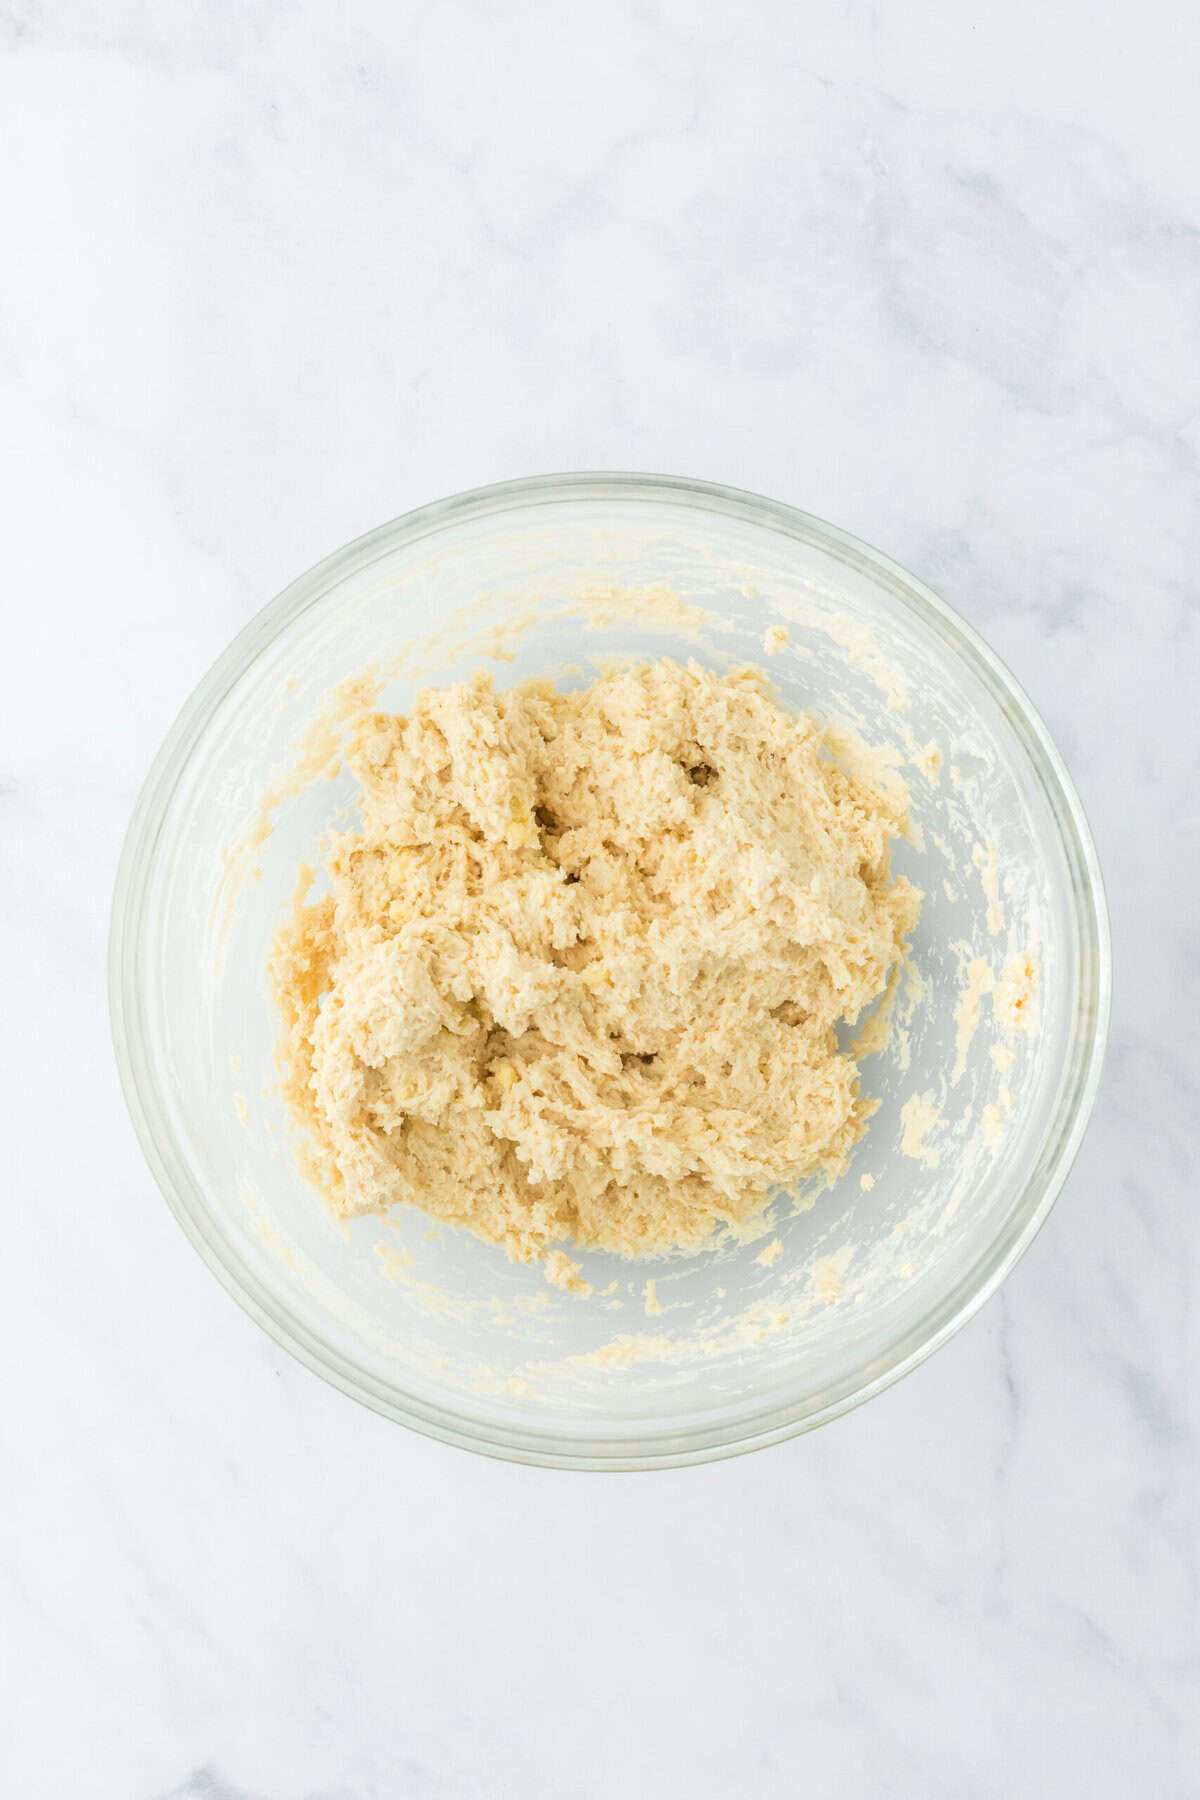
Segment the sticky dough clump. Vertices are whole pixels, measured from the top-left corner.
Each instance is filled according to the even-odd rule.
[[[883,992],[919,910],[920,893],[889,873],[889,843],[908,823],[903,781],[858,742],[782,709],[755,668],[723,676],[662,661],[607,675],[579,692],[536,681],[499,694],[482,672],[467,684],[420,694],[409,717],[367,711],[352,723],[346,758],[360,785],[361,828],[332,838],[325,850],[330,893],[308,905],[301,896],[273,946],[269,975],[283,1019],[281,1054],[287,1099],[305,1134],[304,1165],[338,1215],[353,1216],[409,1203],[532,1260],[563,1240],[629,1254],[700,1246],[719,1224],[746,1221],[776,1185],[840,1168],[876,1103],[859,1098],[859,1068],[834,1031]]]

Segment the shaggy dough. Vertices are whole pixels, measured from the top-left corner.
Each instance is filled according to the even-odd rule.
[[[628,1254],[703,1244],[718,1224],[745,1221],[777,1185],[840,1168],[876,1103],[859,1098],[856,1060],[838,1048],[835,1031],[883,991],[921,904],[917,890],[889,874],[889,843],[908,824],[904,783],[860,744],[779,708],[757,669],[715,674],[665,661],[612,673],[570,694],[538,681],[498,694],[483,672],[466,685],[421,693],[410,718],[370,711],[354,721],[345,755],[361,787],[361,829],[332,838],[325,859],[331,892],[306,905],[309,871],[271,954],[270,977],[281,1012],[285,1093],[306,1137],[305,1166],[340,1216],[411,1204],[498,1243],[524,1261],[565,1240]]]

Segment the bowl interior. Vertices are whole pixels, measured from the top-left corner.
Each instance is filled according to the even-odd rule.
[[[823,1418],[894,1374],[949,1331],[1019,1253],[1051,1200],[1079,1130],[1101,1029],[1104,929],[1086,835],[1052,751],[999,667],[946,610],[884,559],[798,515],[710,491],[596,481],[490,494],[388,527],[304,577],[243,634],[191,701],[157,763],[130,834],[115,932],[117,1038],[139,1126],[164,1190],[203,1252],[241,1299],[298,1354],[371,1405],[457,1441],[534,1460],[605,1464],[689,1460]],[[894,862],[926,895],[913,945],[914,977],[899,989],[888,1041],[862,1061],[862,1090],[882,1103],[843,1178],[799,1205],[781,1198],[761,1227],[699,1255],[640,1264],[584,1253],[590,1297],[568,1295],[469,1235],[434,1227],[418,1212],[336,1226],[295,1166],[293,1132],[274,1087],[275,1020],[264,978],[266,950],[302,861],[317,862],[322,834],[352,817],[353,783],[321,771],[334,739],[310,733],[338,684],[374,662],[390,670],[381,704],[404,709],[420,686],[459,680],[486,661],[500,685],[535,675],[583,684],[606,659],[669,656],[717,667],[764,662],[785,705],[849,723],[872,744],[896,746],[920,843],[900,845]],[[1037,972],[1034,1027],[1008,1031],[1004,980],[1026,958]],[[767,660],[763,632],[783,624],[789,641]]]

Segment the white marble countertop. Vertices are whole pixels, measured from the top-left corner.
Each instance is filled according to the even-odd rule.
[[[1200,298],[1199,25],[1176,0],[1128,6],[793,4],[431,5],[16,3],[0,10],[0,400],[7,683],[0,721],[8,1202],[3,1212],[0,1791],[23,1800],[513,1800],[753,1796],[1191,1796],[1197,1793],[1197,1202]],[[927,579],[981,629],[1035,696],[1080,784],[1107,871],[1116,945],[1116,1006],[1106,1077],[1087,1143],[1050,1222],[998,1298],[929,1364],[861,1411],[801,1441],[713,1468],[638,1477],[567,1476],[489,1463],[420,1439],[352,1405],[278,1350],[207,1275],[160,1200],[127,1123],[108,1047],[103,954],[119,838],[151,755],[183,698],[237,626],[323,552],[421,501],[521,472],[613,466],[701,474],[787,499],[860,533]]]

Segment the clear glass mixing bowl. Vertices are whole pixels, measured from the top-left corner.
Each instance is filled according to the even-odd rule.
[[[117,1060],[135,1127],[164,1196],[201,1255],[246,1310],[306,1365],[385,1415],[457,1445],[532,1463],[594,1469],[650,1468],[727,1456],[803,1431],[867,1399],[942,1344],[992,1293],[1044,1221],[1080,1142],[1097,1083],[1107,1022],[1110,959],[1101,875],[1078,797],[1044,726],[999,660],[944,603],[885,557],[815,518],[751,495],[688,480],[621,475],[536,478],[482,490],[421,509],[337,552],[270,603],[231,644],[185,705],[151,769],[131,824],[118,875],[111,940],[111,1003]],[[787,705],[844,720],[904,755],[923,847],[901,845],[895,862],[927,895],[913,945],[921,989],[902,994],[890,1043],[863,1061],[863,1090],[882,1102],[845,1176],[804,1210],[781,1199],[764,1234],[648,1265],[584,1254],[590,1298],[563,1293],[468,1234],[432,1230],[423,1214],[336,1226],[295,1166],[291,1129],[273,1085],[274,1018],[263,973],[267,946],[302,861],[316,861],[323,832],[348,818],[354,788],[344,773],[288,787],[298,739],[339,681],[425,644],[380,702],[403,710],[418,686],[457,680],[489,657],[502,684],[534,674],[585,682],[603,657],[692,656],[713,667],[764,659],[764,630],[780,622],[790,636],[767,666]],[[1008,1037],[987,998],[959,1058],[971,961],[986,983],[1027,954],[1038,970],[1036,1029]],[[256,844],[253,821],[265,790],[282,775],[268,835]],[[914,1095],[934,1125],[905,1137]],[[702,610],[699,625],[671,609],[669,591]]]

